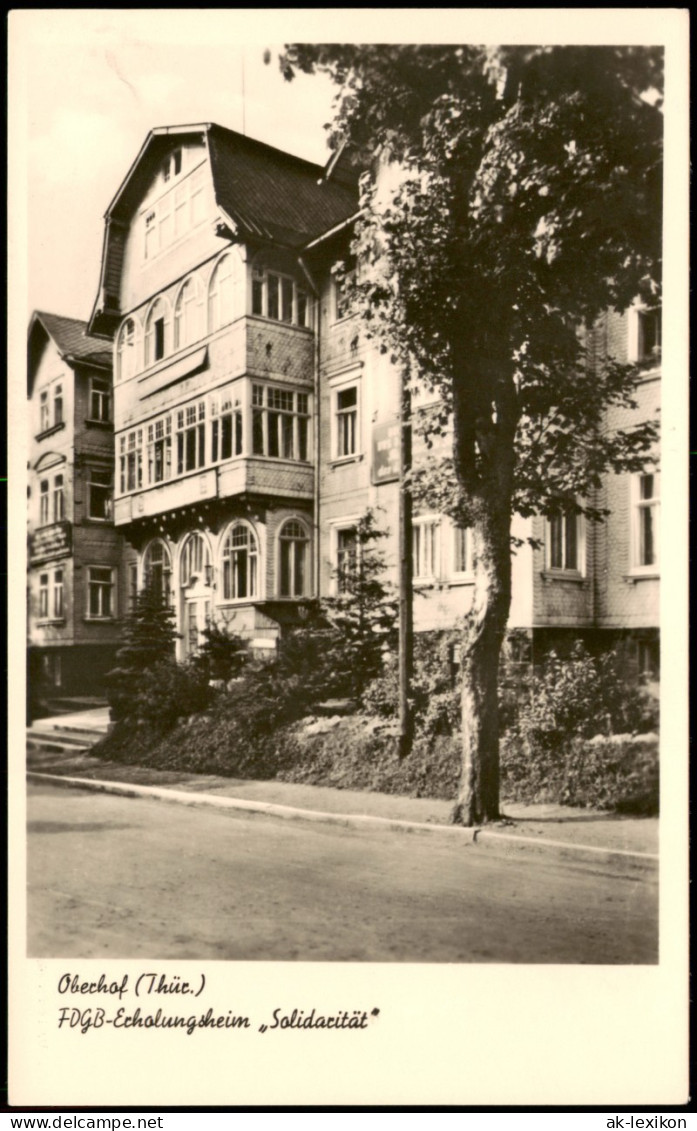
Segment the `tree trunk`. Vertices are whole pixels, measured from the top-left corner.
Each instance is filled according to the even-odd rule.
[[[474,539],[475,581],[472,607],[463,632],[461,670],[462,774],[459,792],[452,817],[454,822],[469,826],[495,820],[499,817],[499,757],[498,686],[499,660],[509,615],[511,596],[510,506],[507,500],[489,498],[481,509],[472,529]]]

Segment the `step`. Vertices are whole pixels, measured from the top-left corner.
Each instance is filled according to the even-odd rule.
[[[91,749],[91,745],[84,745],[73,743],[65,743],[59,740],[44,736],[38,737],[27,736],[27,749],[32,752],[76,754],[85,752]]]
[[[29,729],[26,735],[27,744],[57,745],[63,748],[88,749],[103,737],[103,734],[90,735],[73,733],[69,734],[57,730],[49,731]]]

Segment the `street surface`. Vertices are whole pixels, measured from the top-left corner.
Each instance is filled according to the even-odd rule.
[[[28,787],[28,955],[36,957],[250,960],[554,963],[655,963],[657,959],[657,885],[652,878],[622,872],[622,867],[557,859],[555,855],[504,855],[435,836],[359,830],[183,806],[31,783]]]

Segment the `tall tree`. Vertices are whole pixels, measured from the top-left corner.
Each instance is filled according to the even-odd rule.
[[[646,424],[612,435],[602,427],[609,406],[633,406],[634,373],[609,359],[589,364],[583,336],[609,307],[624,311],[638,295],[657,301],[660,285],[662,169],[661,50],[644,48],[315,45],[290,45],[280,60],[288,79],[297,71],[327,71],[338,85],[331,141],[348,144],[362,156],[361,213],[352,247],[361,268],[349,283],[354,309],[360,313],[365,331],[390,353],[408,380],[440,392],[441,408],[424,427],[452,435],[451,454],[420,482],[428,498],[473,530],[475,576],[473,602],[465,623],[462,652],[462,780],[454,817],[465,825],[495,819],[499,814],[497,683],[500,651],[508,620],[511,595],[511,515],[551,514],[561,501],[598,519],[599,513],[575,500],[590,499],[606,471],[640,470],[655,443],[655,425]]]

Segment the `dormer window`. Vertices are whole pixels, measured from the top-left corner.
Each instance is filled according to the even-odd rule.
[[[261,267],[255,267],[252,276],[252,314],[303,327],[308,327],[308,293],[290,276]]]
[[[181,172],[182,164],[182,149],[177,149],[167,157],[162,166],[162,174],[164,182],[169,182],[173,177],[177,176]]]

